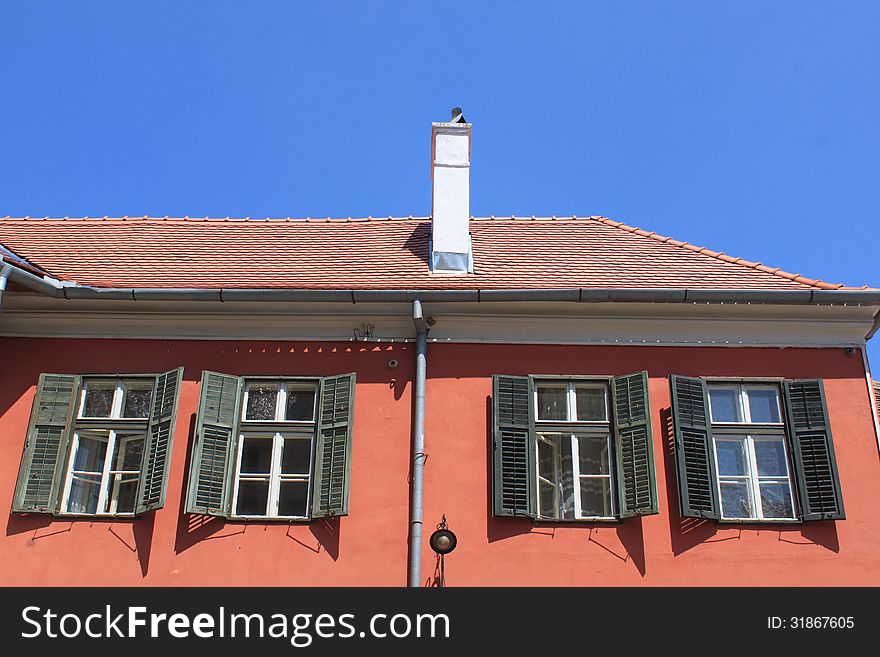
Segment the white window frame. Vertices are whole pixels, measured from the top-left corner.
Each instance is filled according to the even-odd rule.
[[[596,424],[600,425],[610,423],[610,410],[609,389],[608,385],[602,382],[586,381],[562,381],[543,380],[534,382],[533,403],[535,410],[535,422],[545,424],[560,423],[564,422],[569,423],[575,422],[581,424]],[[603,390],[605,400],[605,419],[599,420],[578,420],[576,392],[578,387]],[[540,408],[538,404],[538,387],[547,388],[564,388],[566,392],[567,407],[566,412],[566,419],[540,419],[539,414]]]
[[[716,484],[719,512],[724,520],[796,521],[797,517],[787,442],[785,435],[722,434],[717,436],[713,435],[713,447],[716,466]],[[752,501],[752,508],[756,515],[749,517],[725,516],[722,502],[721,491],[721,483],[731,483],[735,481],[742,481],[748,484],[748,488]],[[779,517],[765,516],[760,491],[760,483],[770,483],[774,485],[780,485],[785,481],[788,485],[788,490],[792,508],[792,517]],[[786,475],[760,475],[758,471],[755,442],[782,442]],[[743,442],[744,461],[747,471],[746,475],[721,475],[718,471],[718,442]]]
[[[730,425],[755,424],[751,418],[751,410],[748,398],[748,390],[757,389],[773,390],[776,394],[777,415],[781,419],[777,422],[762,422],[756,424],[781,426],[785,425],[781,404],[781,398],[779,386],[773,384],[755,383],[708,382],[707,386],[709,395],[709,410],[711,423],[715,425]],[[713,388],[735,389],[736,393],[736,398],[741,421],[723,421],[715,420],[712,414],[711,394]]]
[[[315,430],[308,437],[301,432],[304,426],[313,426],[317,428],[317,407],[320,390],[317,382],[303,381],[304,382],[256,379],[246,380],[242,400],[241,419],[242,427],[239,433],[236,451],[236,463],[233,494],[231,505],[231,517],[238,519],[309,520],[312,501],[312,479],[314,475],[315,445]],[[270,472],[266,474],[242,474],[241,465],[244,443],[248,436],[257,437],[262,435],[273,440],[270,461]],[[236,511],[241,481],[265,481],[269,481],[266,514],[240,514]],[[247,419],[247,401],[251,386],[268,385],[278,385],[274,419],[264,420]],[[306,483],[307,493],[305,515],[300,516],[278,515],[279,506],[281,484],[289,481]],[[310,441],[309,461],[309,471],[305,473],[281,473],[284,441],[290,439]],[[315,393],[312,412],[312,420],[285,420],[288,390],[313,389]],[[271,431],[261,430],[259,425],[280,424],[291,427],[292,431]]]
[[[137,500],[131,512],[117,512],[120,478],[131,476],[140,477],[143,462],[138,470],[126,470],[111,467],[117,441],[120,437],[124,441],[136,438],[142,439],[146,448],[147,424],[150,418],[122,418],[123,403],[127,384],[147,384],[151,380],[147,377],[116,378],[109,417],[93,416],[84,415],[86,400],[90,385],[98,383],[106,383],[114,380],[97,377],[84,380],[81,389],[76,419],[97,422],[105,422],[115,424],[132,424],[130,429],[94,427],[94,431],[106,431],[108,436],[101,472],[74,470],[75,459],[79,448],[80,433],[89,430],[84,428],[78,428],[74,430],[65,471],[65,476],[60,509],[61,515],[79,515],[113,517],[134,517],[136,510]],[[73,511],[69,510],[71,490],[74,476],[86,476],[99,477],[99,494],[96,512]],[[119,453],[119,459],[124,459],[124,450]]]
[[[265,380],[256,379],[251,381],[246,381],[242,400],[241,421],[248,423],[275,423],[282,422],[286,424],[312,424],[316,422],[317,402],[319,394],[318,385],[314,383],[305,382]],[[252,386],[263,386],[266,385],[278,385],[279,389],[276,396],[275,417],[271,419],[259,420],[250,419],[246,418],[247,413],[249,393]],[[313,403],[311,420],[287,420],[283,417],[286,412],[288,390],[305,390],[313,389],[315,393]]]

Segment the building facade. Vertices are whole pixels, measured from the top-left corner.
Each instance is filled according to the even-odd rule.
[[[432,129],[433,216],[382,220],[12,219],[0,220],[2,309],[0,313],[0,505],[8,516],[0,547],[6,585],[154,585],[431,586],[439,584],[440,564],[426,538],[444,518],[459,541],[443,563],[447,585],[879,585],[880,529],[872,514],[880,487],[877,405],[864,345],[877,329],[880,290],[829,284],[703,249],[603,218],[470,218],[468,205],[471,126],[458,115]]]

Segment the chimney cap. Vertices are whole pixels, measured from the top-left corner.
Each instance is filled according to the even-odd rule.
[[[453,107],[451,111],[451,123],[466,123],[465,117],[463,115],[461,108],[457,107]]]

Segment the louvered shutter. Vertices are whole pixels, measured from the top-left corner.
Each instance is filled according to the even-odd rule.
[[[148,429],[144,450],[136,513],[141,514],[164,507],[173,441],[179,394],[183,371],[182,367],[156,376],[154,387]]]
[[[880,417],[880,382],[874,382],[873,385],[877,411],[878,417]]]
[[[204,371],[201,380],[201,394],[195,433],[195,441],[192,452],[188,491],[185,511],[189,513],[224,516],[229,512],[231,464],[237,439],[240,413],[240,402],[243,380],[239,377],[212,372]]]
[[[355,381],[355,373],[343,375],[323,378],[321,382],[320,399],[316,445],[315,473],[313,478],[312,501],[312,518],[347,515],[349,508],[349,491]]]
[[[671,374],[672,400],[672,412],[675,435],[676,460],[681,511],[682,517],[712,518],[717,519],[719,515],[716,491],[716,481],[709,416],[707,388],[702,379]]]
[[[24,513],[52,513],[55,509],[63,475],[64,464],[73,416],[80,385],[80,377],[72,375],[41,374],[39,378],[13,501],[12,511]]]
[[[833,519],[844,519],[845,515],[822,380],[792,380],[784,382],[789,432],[800,500],[802,519],[806,521]]]
[[[612,388],[617,478],[620,513],[621,518],[659,513],[657,495],[649,401],[647,372],[642,372],[613,378]]]
[[[531,400],[531,387],[529,377],[497,375],[493,376],[493,444],[494,516],[515,516],[536,518],[536,464],[534,424]]]

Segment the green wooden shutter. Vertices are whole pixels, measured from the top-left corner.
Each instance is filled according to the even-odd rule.
[[[494,516],[505,516],[536,517],[536,464],[534,423],[531,399],[532,399],[530,377],[494,375],[493,380],[493,448]]]
[[[157,375],[154,386],[151,409],[144,449],[137,506],[135,512],[141,514],[164,507],[172,449],[180,386],[182,381],[183,367]]]
[[[312,487],[312,518],[348,515],[355,378],[354,372],[337,376],[322,378],[320,386],[320,399],[316,443],[315,469]]]
[[[707,387],[702,379],[671,374],[672,400],[672,412],[675,434],[676,459],[681,510],[682,517],[712,518],[717,519],[719,515],[716,491],[716,482],[712,440],[710,426]]]
[[[844,519],[845,515],[822,380],[792,380],[784,382],[789,434],[798,487],[802,517],[804,521],[832,519]]]
[[[619,503],[619,517],[623,518],[659,513],[648,390],[648,377],[646,371],[615,377],[612,384],[617,480]]]
[[[188,513],[224,516],[228,514],[231,497],[229,481],[241,412],[240,403],[243,381],[240,377],[204,371],[201,380],[201,393],[195,433],[195,441],[192,453],[187,500],[185,510]]]
[[[52,513],[55,509],[63,475],[65,457],[81,378],[74,375],[40,374],[13,500],[12,511],[24,513]]]

